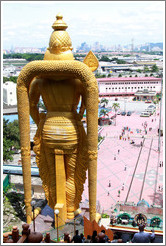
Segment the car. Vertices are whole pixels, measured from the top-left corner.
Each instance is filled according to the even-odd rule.
[[[144,111],[150,113],[151,116],[154,112],[156,110],[153,108],[148,108]]]
[[[152,108],[156,109],[156,106],[152,105],[149,105],[148,108]]]
[[[127,113],[127,116],[131,116],[131,112],[129,110]]]
[[[122,117],[123,116],[127,115],[126,114],[125,110],[124,112],[121,112]]]
[[[152,103],[152,101],[150,100],[146,100],[145,103]]]
[[[140,117],[150,117],[150,113],[145,111],[146,112],[141,112]]]
[[[122,113],[119,111],[118,110],[117,115],[120,115]]]

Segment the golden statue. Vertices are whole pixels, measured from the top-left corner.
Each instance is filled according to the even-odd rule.
[[[30,151],[30,136],[29,113],[38,127],[34,140],[34,151],[36,154],[36,160],[48,204],[53,209],[58,208],[60,212],[60,217],[64,220],[74,218],[74,213],[79,207],[86,177],[86,172],[88,168],[90,220],[92,221],[96,219],[96,190],[97,168],[98,119],[98,88],[96,79],[92,72],[98,68],[98,62],[91,50],[83,62],[75,61],[72,52],[72,45],[70,37],[66,30],[67,26],[63,19],[62,15],[58,14],[52,27],[54,30],[50,38],[49,47],[44,56],[44,61],[36,61],[28,63],[22,70],[18,78],[17,85],[18,108],[21,142],[21,148],[25,202],[27,218],[27,223],[31,223],[31,174]],[[39,114],[37,105],[41,96],[48,112]],[[86,108],[87,126],[87,132],[86,134],[81,120],[83,115]],[[81,106],[79,112],[77,112],[77,106],[81,100]]]

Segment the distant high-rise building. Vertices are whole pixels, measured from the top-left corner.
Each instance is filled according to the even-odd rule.
[[[81,45],[82,46],[78,47],[78,50],[83,52],[87,52],[91,49],[90,48],[86,42],[81,43]]]

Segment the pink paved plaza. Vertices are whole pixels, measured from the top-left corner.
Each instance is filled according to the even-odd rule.
[[[163,167],[161,166],[163,161],[163,137],[160,138],[161,146],[159,154],[158,147],[159,139],[158,135],[159,119],[159,112],[157,109],[156,114],[149,117],[140,117],[139,114],[134,113],[130,116],[125,116],[117,115],[116,121],[116,125],[103,126],[100,135],[106,137],[99,147],[98,153],[97,180],[97,200],[100,204],[103,211],[110,211],[118,201],[121,202],[133,202],[137,204],[139,200],[144,199],[151,205],[153,204],[162,206],[163,200],[163,194],[162,190],[163,182]],[[88,180],[87,178],[84,188],[84,192],[81,201],[88,200]],[[123,127],[128,127],[121,139],[118,137],[121,135]],[[143,125],[146,120],[147,124],[147,134],[145,135],[144,127]],[[131,140],[135,140],[135,144],[130,144]],[[143,143],[143,147],[140,146],[141,142]],[[118,196],[118,191],[120,191],[120,196]]]

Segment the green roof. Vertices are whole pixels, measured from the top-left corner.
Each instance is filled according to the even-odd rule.
[[[127,213],[121,213],[123,214],[119,214],[118,217],[119,218],[121,218],[123,216],[129,216],[127,217],[131,218],[131,215]]]

